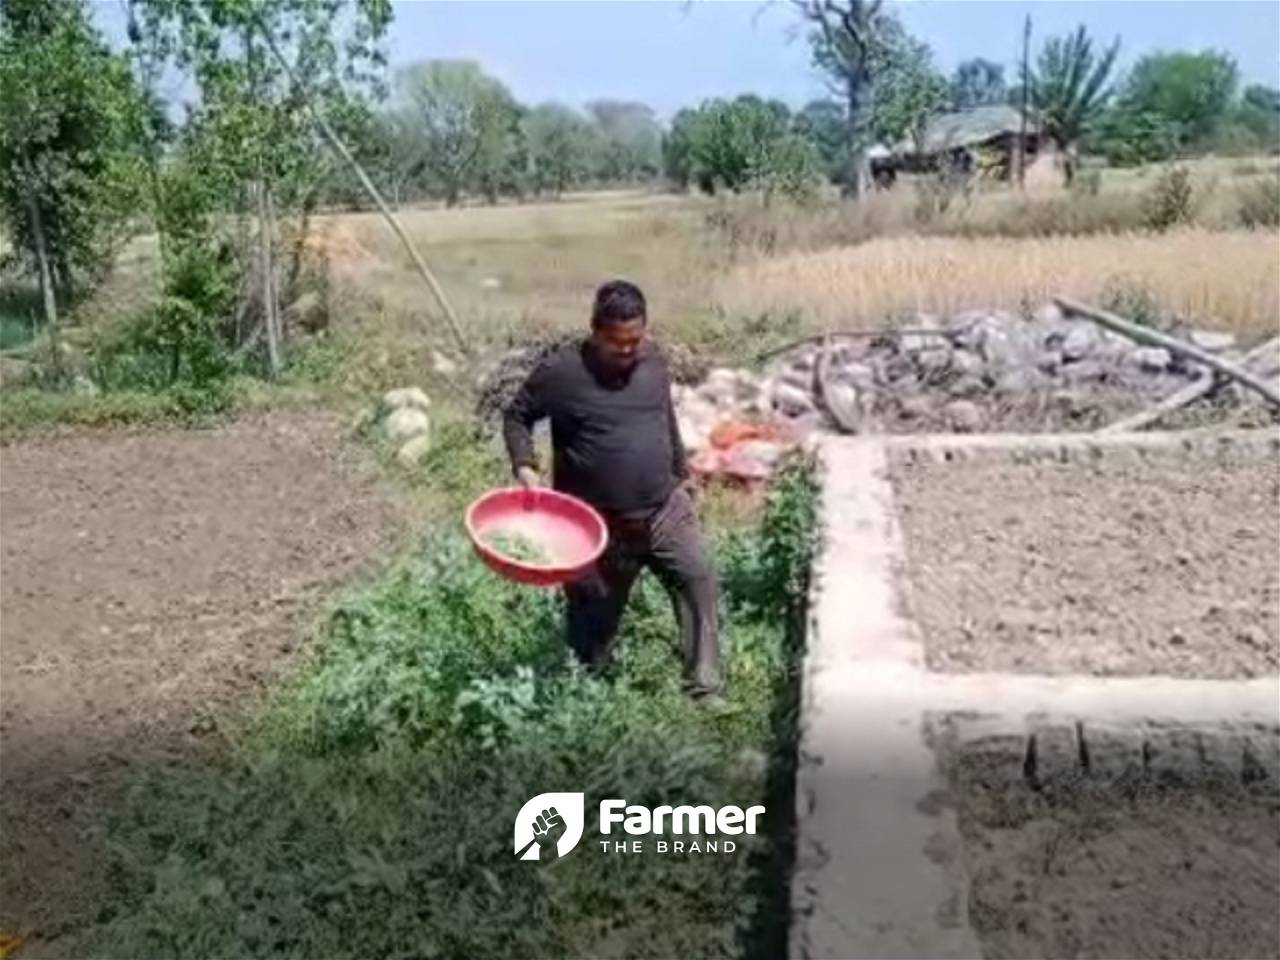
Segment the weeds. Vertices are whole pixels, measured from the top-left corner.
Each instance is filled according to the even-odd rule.
[[[1196,211],[1195,196],[1190,170],[1184,166],[1175,166],[1164,172],[1151,187],[1144,198],[1144,223],[1148,228],[1158,231],[1164,231],[1176,226],[1187,224],[1193,220]]]
[[[512,816],[531,795],[555,789],[584,790],[589,811],[605,796],[641,803],[775,803],[786,814],[777,776],[787,774],[795,703],[794,662],[800,637],[789,629],[803,604],[814,541],[814,482],[808,464],[797,463],[781,474],[758,529],[718,537],[717,554],[723,574],[729,691],[740,712],[710,717],[686,703],[679,690],[670,609],[657,584],[642,579],[625,625],[618,661],[605,681],[587,678],[565,655],[556,595],[511,586],[481,567],[455,532],[443,531],[374,586],[338,605],[297,677],[276,699],[233,757],[216,767],[154,771],[134,786],[108,827],[113,858],[112,896],[87,942],[98,953],[135,957],[237,955],[474,957],[572,955],[685,956],[769,955],[785,936],[786,850],[781,821],[770,836],[743,837],[736,855],[605,854],[589,838],[564,861],[543,865],[516,862],[510,848]],[[740,760],[744,748],[773,756],[766,772]]]
[[[1267,176],[1239,188],[1237,195],[1239,223],[1243,226],[1250,229],[1264,228],[1273,230],[1280,226],[1280,179],[1275,176]]]

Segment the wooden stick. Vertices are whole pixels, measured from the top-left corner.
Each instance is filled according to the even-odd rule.
[[[1085,317],[1105,327],[1125,335],[1136,341],[1161,347],[1173,353],[1203,364],[1248,387],[1263,396],[1272,406],[1280,408],[1280,392],[1272,385],[1237,366],[1183,341],[1124,319],[1108,312],[1082,304],[1065,297],[1055,297],[1054,302],[1067,313]]]
[[[285,72],[309,115],[326,140],[354,171],[363,186],[408,253],[418,272],[426,282],[443,313],[450,330],[464,357],[471,358],[470,346],[459,324],[455,313],[441,285],[362,167],[311,100],[309,94],[276,44],[274,39],[260,17],[255,17],[255,23],[275,58]]]
[[[1135,431],[1157,421],[1168,414],[1188,405],[1207,393],[1219,382],[1218,376],[1211,371],[1206,371],[1201,377],[1155,404],[1131,416],[1103,427],[1095,432],[1104,434]],[[1280,344],[1280,336],[1269,340],[1247,352],[1240,362],[1245,365],[1262,358]]]

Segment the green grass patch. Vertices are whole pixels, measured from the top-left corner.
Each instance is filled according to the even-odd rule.
[[[77,946],[95,955],[142,957],[277,956],[302,957],[777,956],[785,949],[788,843],[799,643],[815,532],[815,484],[809,465],[798,462],[780,476],[757,526],[714,537],[721,578],[730,713],[708,713],[689,705],[679,691],[675,627],[666,597],[650,577],[642,579],[628,612],[617,663],[603,680],[586,676],[572,663],[562,636],[558,595],[510,585],[481,566],[455,528],[441,528],[379,581],[337,604],[300,669],[228,755],[214,765],[153,769],[135,782],[106,826],[112,880],[96,924]],[[605,796],[641,803],[767,804],[768,835],[741,838],[736,854],[673,856],[604,854],[594,842],[594,809]],[[585,791],[589,820],[583,843],[563,860],[545,864],[515,861],[510,842],[514,816],[528,798],[552,790]],[[440,479],[449,469],[442,458],[425,469]]]

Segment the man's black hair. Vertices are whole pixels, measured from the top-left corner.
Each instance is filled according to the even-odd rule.
[[[636,285],[624,280],[615,280],[603,284],[597,291],[592,313],[592,326],[597,327],[613,323],[624,322],[639,318],[647,318],[647,308],[643,293]]]

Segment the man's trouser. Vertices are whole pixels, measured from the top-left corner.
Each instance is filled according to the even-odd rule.
[[[610,543],[595,567],[582,578],[567,586],[569,643],[582,663],[597,670],[609,665],[621,618],[633,583],[644,566],[652,570],[671,596],[681,636],[685,688],[694,698],[715,692],[721,687],[717,622],[717,580],[690,496],[684,488],[676,488],[665,504],[650,516],[634,520],[606,517],[610,530]]]

